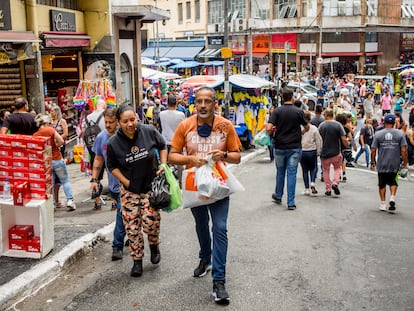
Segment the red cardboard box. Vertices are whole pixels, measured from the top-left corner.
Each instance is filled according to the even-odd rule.
[[[26,158],[13,158],[12,166],[16,168],[29,168],[29,160],[26,156]]]
[[[28,168],[13,168],[11,172],[13,179],[16,179],[29,180],[29,172]]]
[[[29,184],[26,180],[25,182],[22,182],[14,183],[13,188],[13,193],[14,205],[21,206],[23,206],[27,204],[31,199],[30,189]]]
[[[12,151],[12,158],[17,159],[15,158],[19,158],[28,159],[28,151],[26,149],[20,148],[14,148]]]
[[[29,138],[27,140],[27,149],[40,150],[44,150],[49,146],[51,146],[51,139],[50,137],[34,136],[29,136]]]
[[[40,241],[40,237],[36,236],[33,236],[33,237],[26,241],[26,251],[29,252],[33,252],[40,253],[41,251]]]
[[[11,135],[5,134],[0,134],[0,146],[3,147],[10,147]]]
[[[0,167],[1,167],[5,166],[4,167],[8,168],[13,166],[13,158],[8,156],[1,156],[0,154]]]
[[[52,161],[50,157],[49,159],[42,161],[29,159],[28,164],[29,169],[45,170],[45,171],[51,168],[52,166]]]
[[[26,251],[26,241],[24,240],[13,240],[9,239],[9,249],[11,250],[15,250]]]
[[[27,135],[20,135],[16,134],[18,135],[11,135],[10,146],[13,148],[23,148],[25,149],[27,145],[27,137],[30,137]]]
[[[29,159],[35,161],[41,161],[41,162],[51,159],[52,153],[51,147],[48,147],[44,150],[37,150],[27,149]]]
[[[34,230],[33,225],[15,225],[9,229],[9,241],[12,240],[27,240],[33,236],[34,236]]]
[[[0,144],[0,157],[12,157],[12,149],[9,147],[2,147]]]
[[[52,169],[45,170],[41,169],[31,169],[28,173],[29,181],[46,181],[44,182],[51,181],[52,179]]]

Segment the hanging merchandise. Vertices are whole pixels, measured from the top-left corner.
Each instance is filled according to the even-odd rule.
[[[108,106],[116,107],[116,98],[113,92],[111,82],[107,79],[102,79],[98,81],[81,80],[78,85],[73,101],[75,106],[79,112],[83,111],[86,105],[88,105],[91,111],[95,109],[96,101],[97,99],[101,98],[105,101]]]

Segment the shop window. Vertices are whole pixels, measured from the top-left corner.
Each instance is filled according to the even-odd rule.
[[[42,5],[46,5],[60,8],[64,8],[68,9],[77,10],[78,8],[77,4],[77,0],[36,0],[36,3]]]

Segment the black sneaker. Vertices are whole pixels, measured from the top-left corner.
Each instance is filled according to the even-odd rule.
[[[334,184],[333,183],[332,188],[333,190],[335,195],[340,195],[340,191],[338,185]]]
[[[160,261],[161,257],[159,247],[159,245],[150,245],[151,256],[150,260],[152,264],[158,264]]]
[[[124,246],[127,247],[129,247],[130,243],[129,239],[128,238],[125,242]]]
[[[210,263],[200,260],[200,262],[198,266],[194,271],[193,277],[202,277],[206,275],[207,273],[207,272],[211,270],[211,266]]]
[[[289,205],[288,208],[288,210],[295,210],[296,209],[296,205]]]
[[[396,207],[395,201],[391,201],[389,202],[388,213],[393,214],[395,213]]]
[[[325,196],[331,196],[331,191],[326,191],[325,194]]]
[[[121,249],[113,249],[112,256],[112,261],[114,261],[121,260],[123,256],[123,250]]]
[[[322,173],[321,176],[320,181],[323,182],[324,182],[324,178]]]
[[[281,204],[282,201],[279,197],[278,199],[274,193],[272,195],[272,199],[276,202],[274,203]]]
[[[224,281],[214,281],[213,283],[213,287],[212,296],[216,297],[215,298],[215,302],[218,304],[223,305],[228,305],[230,301],[230,298],[225,288],[225,286]]]

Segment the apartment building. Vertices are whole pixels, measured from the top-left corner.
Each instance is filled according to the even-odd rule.
[[[227,41],[233,52],[233,59],[239,62],[242,70],[248,72],[267,65],[273,74],[293,71],[298,72],[320,71],[325,73],[332,71],[340,75],[348,73],[378,75],[384,75],[389,68],[401,63],[413,62],[414,38],[414,0],[209,0],[156,0],[157,6],[168,9],[172,18],[165,23],[157,23],[144,29],[151,44],[179,40],[205,40],[205,50],[199,55],[202,60],[220,57],[219,49]],[[226,20],[224,16],[224,11],[228,12]],[[154,2],[146,0],[145,3]]]

